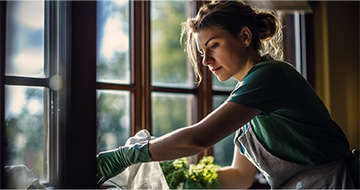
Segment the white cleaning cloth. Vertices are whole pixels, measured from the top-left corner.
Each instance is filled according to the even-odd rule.
[[[5,172],[7,179],[7,183],[8,189],[45,189],[46,187],[40,183],[31,170],[26,167],[27,166],[20,164],[22,165],[5,166]]]
[[[161,168],[159,162],[149,162],[147,163],[142,163],[133,165],[124,170],[123,172],[105,182],[101,187],[106,188],[106,187],[128,189],[169,189],[168,185],[165,178]],[[149,132],[145,130],[141,130],[134,136],[128,139],[125,145],[129,145],[151,139]]]

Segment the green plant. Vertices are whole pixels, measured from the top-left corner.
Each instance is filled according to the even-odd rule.
[[[217,172],[220,168],[220,166],[213,163],[215,157],[211,156],[204,156],[199,162],[198,164],[191,164],[188,166],[186,158],[177,159],[172,161],[160,162],[165,177],[170,189],[175,189],[179,187],[181,183],[184,183],[183,189],[207,189],[220,188],[220,185],[218,181],[218,176]]]
[[[187,176],[185,176],[188,169],[187,166],[187,159],[185,158],[182,158],[171,161],[166,161],[160,162],[160,165],[164,174],[166,180],[170,189],[175,189],[179,187],[181,183],[185,181],[186,177]]]

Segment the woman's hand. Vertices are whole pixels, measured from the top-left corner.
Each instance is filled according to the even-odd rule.
[[[257,171],[257,168],[244,156],[240,154],[239,150],[236,146],[234,149],[234,154],[233,161],[231,166],[222,168],[218,172],[218,178],[221,184],[222,188],[227,189],[247,189],[251,187],[255,178],[255,175]]]
[[[151,160],[148,147],[150,141],[143,141],[145,142],[137,143],[132,145],[119,147],[120,148],[99,153],[97,156],[97,185],[99,186],[109,179],[121,173],[128,167],[133,164],[152,161]]]

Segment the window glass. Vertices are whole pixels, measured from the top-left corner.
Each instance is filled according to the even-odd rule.
[[[5,102],[6,143],[7,143],[6,152],[6,165],[17,165],[22,164],[28,167],[39,180],[47,180],[47,166],[48,162],[46,161],[48,157],[47,152],[48,143],[47,142],[47,126],[44,122],[44,92],[46,92],[45,88],[41,87],[34,87],[16,86],[6,85],[5,88],[6,93]]]
[[[187,57],[184,51],[184,47],[180,45],[181,23],[186,21],[188,13],[187,12],[187,5],[188,1],[151,1],[151,10],[150,8],[151,16],[151,67],[152,85],[157,86],[172,86],[187,88],[192,88],[194,85],[193,75],[190,66],[187,61]]]
[[[156,137],[160,136],[179,128],[192,124],[192,115],[191,111],[193,107],[194,103],[194,95],[188,94],[161,93],[154,92],[152,95],[152,135]]]
[[[233,140],[235,135],[233,134],[218,142],[219,143],[215,144],[213,148],[215,160],[214,162],[222,166],[227,166],[231,165],[233,156],[233,152],[234,148]],[[213,109],[217,108],[220,105],[228,98],[228,96],[218,95],[214,95],[213,98]]]
[[[112,149],[120,146],[125,144],[126,140],[130,137],[130,92],[125,91],[105,90],[98,90],[97,93],[98,111],[97,115],[98,121],[98,135],[99,133],[98,142],[98,151],[102,151]]]
[[[212,75],[212,86],[213,90],[226,91],[230,91],[234,90],[235,87],[238,81],[236,79],[232,78],[228,79],[227,81],[221,82],[219,81],[215,75]]]
[[[44,1],[8,1],[7,4],[6,48],[6,75],[45,77],[44,66]]]
[[[97,42],[98,46],[97,75],[97,80],[101,82],[119,83],[130,84],[130,51],[129,47],[130,42],[129,31],[129,1],[121,0],[116,0],[112,1],[97,1]]]

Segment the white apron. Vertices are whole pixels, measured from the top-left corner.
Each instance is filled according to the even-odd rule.
[[[257,167],[264,176],[272,189],[356,189],[353,183],[347,166],[344,160],[341,160],[318,166],[307,166],[283,160],[273,155],[264,148],[257,138],[249,121],[249,124],[248,130],[239,133],[235,140],[235,144],[240,148],[240,143],[242,144],[245,150],[244,154],[248,159],[251,162]]]

